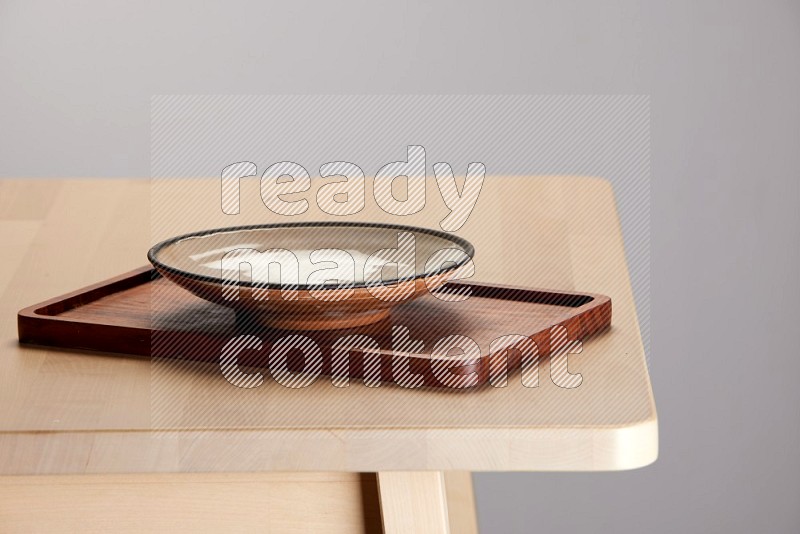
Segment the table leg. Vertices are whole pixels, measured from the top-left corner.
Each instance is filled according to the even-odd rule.
[[[471,473],[466,471],[446,471],[444,475],[450,529],[453,533],[464,534],[478,534],[477,514]]]
[[[386,534],[405,533],[409,532],[439,534],[452,532],[476,533],[477,529],[472,491],[471,477],[469,473],[463,472],[446,473],[435,471],[424,472],[380,472],[377,476],[383,527]]]

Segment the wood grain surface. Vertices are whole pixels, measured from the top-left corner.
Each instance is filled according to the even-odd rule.
[[[351,534],[383,532],[377,485],[374,475],[362,475],[355,473],[219,473],[203,474],[74,475],[25,477],[17,476],[0,478],[0,530],[5,534],[24,534],[62,532],[101,533],[169,533],[180,532],[203,533],[239,533],[262,532],[280,534],[291,532],[317,532]]]
[[[131,358],[18,345],[16,312],[27,306],[142,266],[149,246],[169,236],[210,227],[278,221],[258,199],[258,182],[243,182],[241,214],[231,218],[219,211],[219,180],[177,180],[167,185],[141,180],[0,180],[0,234],[6,252],[0,270],[0,474],[49,474],[266,471],[563,470],[607,470],[635,468],[652,462],[657,456],[657,419],[611,186],[603,180],[577,177],[488,177],[472,217],[458,233],[476,245],[474,282],[585,291],[607,295],[615,302],[612,327],[585,342],[581,354],[570,355],[569,370],[584,377],[580,387],[565,390],[547,380],[550,370],[544,361],[539,388],[528,388],[512,379],[506,388],[482,388],[467,395],[389,387],[335,388],[325,379],[299,391],[271,385],[236,392],[215,367],[199,362],[177,367]],[[394,222],[436,228],[447,213],[442,203],[433,203],[420,213],[399,220],[370,205],[352,219]],[[295,220],[332,220],[313,207]],[[163,217],[159,199],[172,192],[171,217]],[[433,182],[428,194],[438,195]]]

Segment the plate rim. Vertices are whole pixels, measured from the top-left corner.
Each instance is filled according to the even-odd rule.
[[[306,283],[299,284],[294,288],[300,291],[317,290],[359,289],[399,283],[441,275],[461,267],[474,258],[474,246],[464,238],[444,231],[421,227],[388,223],[341,221],[305,221],[305,222],[271,223],[214,228],[186,233],[163,240],[150,248],[147,254],[148,261],[158,270],[195,281],[216,284],[221,284],[225,282],[224,278],[193,273],[167,265],[157,258],[158,253],[165,248],[180,241],[191,238],[202,237],[212,234],[252,230],[313,227],[376,228],[406,231],[438,237],[461,247],[468,258],[458,262],[454,262],[448,267],[432,272],[426,272],[409,276],[391,279],[380,284],[369,284],[363,281],[346,285],[334,284],[318,284],[310,285]],[[236,285],[242,287],[252,287],[260,289],[283,289],[282,284],[260,283],[239,280]]]

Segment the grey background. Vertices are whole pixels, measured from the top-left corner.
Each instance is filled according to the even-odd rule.
[[[800,532],[800,391],[794,382],[800,367],[792,337],[797,321],[798,283],[795,276],[800,252],[800,5],[795,1],[549,2],[227,2],[218,4],[138,2],[73,2],[68,4],[0,0],[0,176],[146,176],[150,173],[149,106],[152,93],[521,93],[651,94],[652,118],[652,338],[650,362],[660,420],[661,456],[654,466],[632,472],[585,474],[480,474],[475,477],[480,523],[485,532],[708,532]]]

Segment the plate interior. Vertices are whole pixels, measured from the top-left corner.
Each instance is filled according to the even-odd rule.
[[[291,280],[291,275],[284,266],[296,265],[299,286],[310,285],[309,277],[318,284],[325,276],[311,274],[318,271],[331,273],[331,278],[360,285],[379,268],[383,283],[391,283],[399,278],[418,277],[433,274],[443,265],[443,261],[435,261],[426,266],[430,257],[440,251],[438,258],[461,258],[470,253],[461,244],[443,235],[405,228],[383,227],[321,225],[317,226],[294,226],[223,230],[178,239],[159,248],[155,254],[155,259],[167,267],[190,275],[221,280],[229,277],[232,272],[238,273],[241,263],[248,263],[251,267],[250,277],[253,283]],[[412,255],[395,253],[403,241],[408,251],[408,241],[413,243]]]

